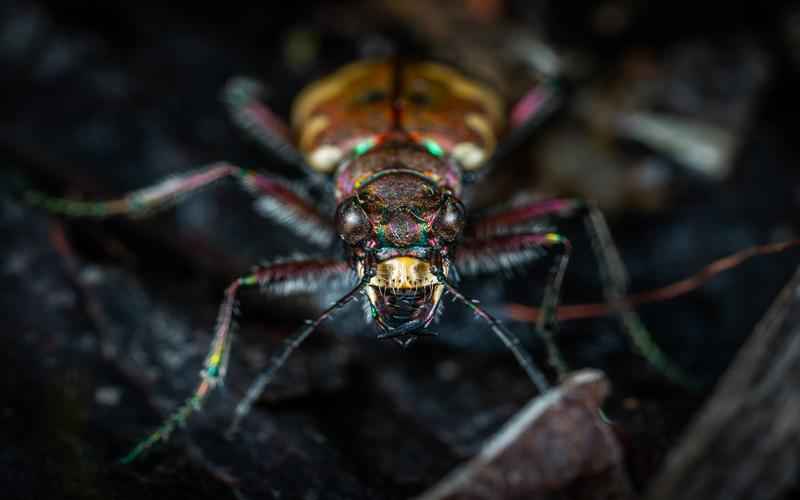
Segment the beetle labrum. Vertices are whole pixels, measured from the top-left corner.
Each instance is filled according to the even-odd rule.
[[[234,78],[223,92],[234,121],[259,143],[284,160],[303,169],[310,181],[323,186],[336,205],[335,214],[325,214],[300,186],[274,176],[247,170],[225,162],[212,164],[109,201],[85,202],[48,198],[30,192],[29,201],[66,215],[102,217],[146,215],[175,203],[183,197],[226,178],[232,178],[254,195],[259,212],[325,248],[336,238],[343,240],[344,256],[282,260],[255,268],[252,272],[233,281],[225,291],[211,345],[195,391],[162,425],[132,450],[125,460],[130,461],[167,436],[204,402],[210,392],[224,380],[230,352],[237,292],[253,286],[277,293],[314,290],[327,281],[350,271],[355,275],[351,290],[286,340],[237,406],[231,429],[235,429],[293,351],[324,321],[350,301],[363,301],[381,337],[406,345],[423,334],[436,316],[445,293],[473,310],[508,348],[539,390],[546,391],[549,383],[514,334],[477,303],[463,295],[456,286],[459,274],[500,271],[551,253],[552,264],[545,283],[542,311],[536,326],[547,347],[550,363],[562,374],[567,370],[553,339],[557,329],[556,311],[562,280],[572,249],[567,238],[532,224],[543,217],[582,217],[590,237],[608,302],[642,354],[665,374],[680,380],[684,375],[662,355],[633,311],[625,305],[626,273],[602,215],[589,204],[574,199],[552,199],[519,205],[468,222],[465,205],[471,183],[490,168],[501,150],[546,116],[556,97],[546,85],[535,88],[508,111],[496,92],[449,67],[437,63],[390,60],[370,60],[351,64],[304,89],[293,104],[291,129],[259,100],[259,85],[250,79]]]

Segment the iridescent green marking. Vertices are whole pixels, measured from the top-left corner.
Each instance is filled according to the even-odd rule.
[[[385,228],[383,224],[379,224],[376,230],[377,236],[379,242],[382,246],[386,246],[387,244],[385,236]]]
[[[427,246],[429,241],[429,235],[430,227],[427,222],[421,222],[421,227],[419,243],[420,246]]]
[[[357,144],[356,145],[353,150],[355,155],[358,157],[364,154],[374,147],[376,142],[374,138],[370,136],[370,138],[364,140]]]
[[[124,457],[120,461],[125,464],[130,463],[160,441],[166,441],[170,435],[176,428],[184,425],[193,412],[200,410],[206,398],[222,381],[228,361],[232,336],[231,316],[233,309],[234,296],[229,296],[222,307],[211,349],[204,363],[204,368],[201,374],[201,380],[193,395],[189,398],[173,413],[163,422],[161,426],[149,435]],[[252,286],[260,283],[256,274],[252,274],[238,279],[238,284],[242,286]]]
[[[133,196],[130,200],[129,204],[130,210],[134,212],[141,210],[145,210],[147,207],[146,201],[143,200],[141,196]]]
[[[545,235],[545,239],[550,242],[559,243],[563,241],[563,237],[561,235],[554,233],[548,233]]]
[[[255,177],[255,173],[251,170],[246,169],[242,168],[240,168],[236,170],[234,175],[245,182],[254,177]]]
[[[444,156],[444,151],[442,147],[435,141],[431,139],[427,138],[423,140],[423,145],[427,150],[430,154],[438,158]]]
[[[251,276],[244,277],[239,279],[239,283],[242,285],[249,286],[256,285],[258,282],[258,278],[254,275],[249,275]]]
[[[159,441],[166,440],[176,427],[184,425],[189,415],[201,407],[201,398],[194,396],[186,401],[164,424],[140,443],[124,457],[119,461],[123,464],[129,464],[135,460],[145,451]]]
[[[108,204],[104,202],[85,202],[49,197],[33,190],[25,193],[25,200],[32,205],[41,207],[50,212],[79,217],[84,216],[103,217],[109,214]]]

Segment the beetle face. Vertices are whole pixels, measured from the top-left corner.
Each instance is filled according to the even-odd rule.
[[[433,319],[445,287],[437,276],[440,271],[445,277],[449,270],[448,256],[462,231],[464,223],[464,210],[459,200],[413,172],[393,172],[377,178],[361,188],[351,197],[343,201],[337,210],[336,223],[341,237],[351,248],[356,258],[356,270],[360,278],[366,272],[364,260],[357,258],[368,253],[373,256],[374,275],[370,279],[366,291],[372,315],[385,336],[395,337],[413,335],[428,326]]]

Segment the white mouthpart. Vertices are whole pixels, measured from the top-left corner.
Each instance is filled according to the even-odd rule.
[[[365,292],[373,305],[378,305],[383,294],[394,293],[404,290],[411,290],[425,288],[429,288],[426,302],[435,306],[430,310],[432,315],[444,292],[444,286],[433,272],[431,264],[418,258],[406,256],[399,256],[384,261],[376,265],[376,273],[370,280]],[[364,270],[361,264],[357,268],[358,275],[363,277]],[[449,266],[446,262],[443,267],[446,276]],[[432,316],[425,320],[430,321]]]
[[[377,264],[375,276],[371,278],[369,284],[375,287],[381,288],[400,289],[410,289],[423,287],[438,284],[439,280],[433,273],[430,263],[417,258],[405,256],[399,256],[387,260]]]

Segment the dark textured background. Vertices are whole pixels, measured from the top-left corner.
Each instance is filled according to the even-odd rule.
[[[419,493],[468,456],[533,394],[533,388],[481,325],[450,306],[439,331],[444,342],[420,342],[407,350],[375,341],[355,310],[327,326],[295,355],[233,443],[222,438],[233,405],[277,342],[319,307],[315,300],[245,297],[228,383],[184,432],[131,467],[114,463],[191,390],[207,346],[221,292],[232,278],[263,258],[313,249],[249,211],[250,200],[231,186],[201,194],[178,208],[144,221],[65,221],[21,205],[13,193],[20,184],[63,195],[103,197],[146,185],[169,174],[221,159],[297,177],[244,138],[227,119],[217,96],[226,79],[237,74],[253,75],[266,82],[268,103],[284,116],[298,89],[339,65],[387,46],[422,57],[441,54],[434,37],[389,8],[380,17],[359,2],[261,4],[158,6],[7,1],[0,4],[0,159],[3,188],[0,200],[3,361],[0,365],[0,481],[4,498],[361,498],[404,498]],[[637,291],[663,285],[692,273],[715,258],[754,244],[790,239],[798,228],[798,144],[795,136],[800,62],[800,6],[787,3],[738,7],[725,3],[675,2],[608,2],[585,8],[582,2],[506,2],[498,18],[537,33],[593,64],[565,84],[573,93],[624,74],[632,54],[645,53],[660,61],[675,53],[708,50],[712,64],[684,67],[676,82],[704,81],[695,106],[702,110],[706,100],[739,103],[738,91],[755,106],[740,130],[742,142],[728,177],[713,181],[662,158],[670,178],[667,201],[650,210],[626,201],[611,207],[612,225]],[[561,343],[571,364],[608,370],[615,392],[608,409],[627,454],[634,484],[645,485],[693,412],[799,261],[797,253],[760,258],[722,276],[690,296],[642,308],[642,317],[671,357],[706,384],[695,393],[675,386],[636,356],[613,320],[585,320],[564,324]],[[535,303],[545,267],[538,263],[508,279],[476,279],[465,286],[496,312],[507,302]],[[487,178],[487,198],[504,199],[531,182],[541,140],[533,140],[514,155],[497,175]],[[601,299],[595,265],[575,224],[565,227],[579,246],[565,286],[566,302]],[[767,75],[756,91],[749,90],[744,55],[750,50]],[[448,23],[441,9],[407,2],[421,22]],[[598,11],[611,6],[628,15],[609,32]],[[570,125],[563,115],[541,131],[545,136]],[[614,146],[629,155],[643,155],[642,147],[624,143]],[[529,344],[543,361],[542,351],[533,339]],[[481,33],[464,31],[464,43]]]

